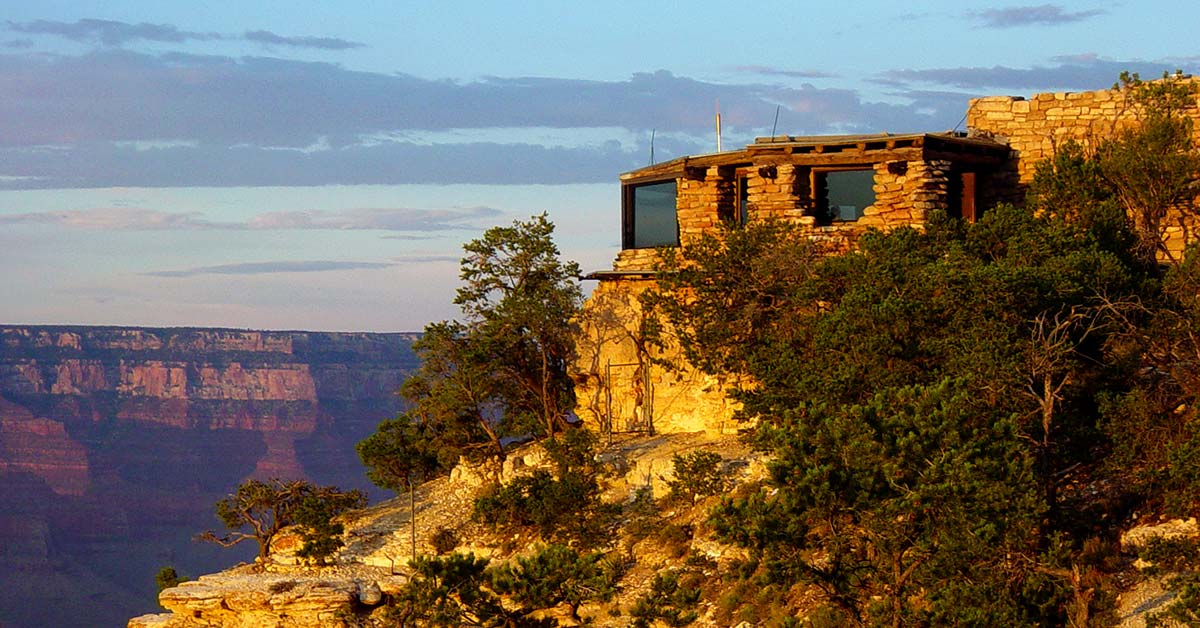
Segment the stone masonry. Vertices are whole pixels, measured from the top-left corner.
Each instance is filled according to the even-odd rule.
[[[998,202],[1021,202],[1038,162],[1053,155],[1056,147],[1071,139],[1089,148],[1137,120],[1137,110],[1121,89],[1088,92],[1038,94],[1031,97],[993,96],[971,100],[967,114],[968,136],[933,134],[913,136],[832,136],[828,138],[761,138],[744,150],[675,160],[621,176],[624,184],[675,179],[679,241],[683,247],[735,215],[741,191],[748,221],[779,219],[791,221],[834,250],[849,250],[864,231],[923,225],[930,211],[966,212],[963,187],[970,176],[973,212],[961,214],[970,219]],[[653,273],[660,258],[657,249],[622,249],[609,275],[605,275],[584,309],[588,330],[580,344],[582,356],[575,372],[581,415],[586,423],[620,431],[621,426],[645,425],[648,412],[656,430],[726,432],[737,427],[731,418],[736,407],[723,396],[729,383],[699,374],[685,364],[677,349],[656,353],[638,345],[636,329],[641,312],[636,296],[654,286]],[[819,172],[843,168],[873,168],[874,200],[858,220],[818,225],[813,188]],[[1181,224],[1168,228],[1168,242],[1172,249],[1181,251],[1194,227]],[[1198,120],[1194,132],[1200,142],[1200,106],[1188,112]],[[605,364],[650,364],[610,369]],[[677,364],[673,371],[656,364]]]

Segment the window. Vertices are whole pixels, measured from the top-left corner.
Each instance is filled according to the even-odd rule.
[[[723,202],[718,205],[718,220],[728,224],[746,225],[749,218],[749,176],[745,171],[739,170],[733,180],[735,185],[734,195],[730,202]]]
[[[676,181],[666,181],[625,187],[624,192],[623,223],[623,249],[650,248],[665,246],[677,246],[679,242],[678,222],[676,212]]]
[[[863,210],[875,202],[874,185],[874,169],[833,169],[813,171],[813,190],[817,208],[817,214],[822,224],[843,221],[855,221],[863,216]]]

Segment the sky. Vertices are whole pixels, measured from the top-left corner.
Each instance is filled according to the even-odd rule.
[[[756,136],[960,130],[970,97],[1106,89],[1124,69],[1149,77],[1178,69],[1195,72],[1200,56],[1191,28],[1200,22],[1200,2],[1008,3],[998,1],[856,2],[523,2],[221,2],[48,0],[0,2],[0,324],[72,324],[414,332],[430,321],[453,318],[461,245],[491,227],[546,212],[557,225],[556,239],[565,257],[592,271],[610,267],[620,245],[619,174],[649,164],[652,137],[655,161],[715,151],[714,111],[721,110],[725,149],[749,144]]]

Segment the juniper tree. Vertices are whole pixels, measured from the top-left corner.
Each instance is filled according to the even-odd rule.
[[[323,558],[341,545],[335,536],[341,532],[336,525],[330,526],[330,519],[347,510],[364,506],[367,498],[358,490],[342,491],[334,486],[317,486],[303,480],[283,481],[276,479],[265,481],[250,479],[239,485],[235,493],[217,502],[216,514],[228,531],[221,537],[211,530],[198,535],[197,539],[228,547],[252,540],[258,544],[257,562],[264,563],[270,554],[272,543],[280,531],[290,525],[302,523],[306,536],[305,545],[314,558]]]

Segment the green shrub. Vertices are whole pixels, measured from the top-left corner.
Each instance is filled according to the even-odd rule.
[[[553,607],[563,603],[568,605],[571,617],[577,622],[583,622],[577,611],[582,603],[593,600],[606,601],[612,598],[616,591],[615,585],[621,574],[620,570],[613,570],[613,564],[604,560],[604,556],[600,552],[584,555],[564,545],[550,545],[542,548],[532,556],[518,558],[515,565],[505,565],[489,570],[493,590],[508,597],[521,606],[527,615],[534,610]]]
[[[694,621],[699,616],[694,609],[699,601],[701,592],[699,588],[683,586],[680,581],[679,573],[672,571],[656,573],[650,591],[644,596],[638,599],[630,614],[636,619],[633,623],[634,628],[649,628],[658,620],[672,627],[686,626]]]
[[[633,498],[625,507],[626,522],[625,527],[626,532],[634,543],[653,535],[661,528],[662,520],[656,503],[653,497],[653,489],[649,486],[642,486],[635,490]]]
[[[341,537],[344,531],[343,524],[334,520],[339,515],[349,510],[366,506],[366,497],[359,491],[355,490],[346,493],[338,492],[315,493],[304,497],[296,511],[295,521],[301,528],[302,547],[295,553],[299,557],[309,559],[323,566],[330,557],[345,544]]]
[[[1192,569],[1196,566],[1200,557],[1200,539],[1183,537],[1167,538],[1159,537],[1150,539],[1147,543],[1138,553],[1139,558],[1150,563],[1149,572],[1155,574]]]
[[[458,536],[454,530],[443,526],[439,526],[430,537],[429,541],[435,552],[439,555],[447,554],[455,549],[458,544]]]
[[[158,594],[166,589],[176,587],[181,583],[189,580],[188,577],[179,575],[173,566],[164,566],[155,574],[155,581]]]
[[[580,429],[571,429],[558,438],[544,444],[557,468],[557,476],[544,469],[535,470],[532,474],[516,478],[506,485],[493,489],[477,498],[474,504],[474,520],[500,527],[514,527],[534,530],[544,539],[590,546],[598,544],[605,536],[603,532],[619,511],[619,506],[603,503],[600,496],[599,471],[594,462],[593,449],[596,437]]]
[[[686,454],[677,454],[673,456],[674,478],[667,482],[670,491],[667,499],[674,502],[694,504],[697,497],[701,497],[719,494],[724,491],[725,483],[721,470],[722,457],[714,452],[696,451]]]
[[[689,551],[694,529],[689,525],[684,525],[669,523],[660,528],[655,538],[670,558],[675,559],[681,558]]]
[[[1194,573],[1187,573],[1170,579],[1167,584],[1169,588],[1176,591],[1175,599],[1165,610],[1148,617],[1146,623],[1147,628],[1163,628],[1174,625],[1195,626],[1200,626],[1200,574]]]

